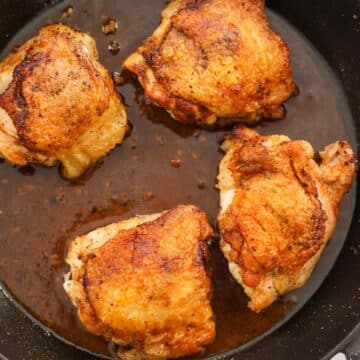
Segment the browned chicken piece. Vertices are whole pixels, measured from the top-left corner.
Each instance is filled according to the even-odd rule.
[[[203,212],[193,205],[181,205],[163,213],[137,217],[101,228],[75,239],[71,244],[66,261],[71,267],[70,273],[65,276],[64,288],[77,309],[79,318],[87,330],[97,335],[101,335],[120,346],[119,357],[127,359],[141,359],[174,358],[197,353],[214,340],[215,334],[215,326],[210,302],[211,284],[207,271],[208,251],[207,239],[212,235],[212,230]]]
[[[163,12],[161,24],[142,46],[125,61],[124,67],[136,74],[147,95],[155,104],[165,107],[176,120],[186,123],[214,124],[218,117],[226,118],[235,117],[248,121],[256,120],[262,117],[278,119],[284,116],[283,103],[296,92],[296,87],[292,80],[288,49],[282,38],[270,28],[265,12],[264,0],[173,0]],[[230,121],[224,119],[219,123],[224,124]]]
[[[258,313],[275,301],[279,296],[304,284],[310,276],[333,232],[337,219],[340,203],[344,195],[350,188],[355,170],[355,159],[350,145],[345,141],[338,141],[328,146],[320,153],[321,161],[320,166],[315,162],[313,147],[306,141],[291,141],[288,137],[280,135],[270,136],[261,136],[249,128],[240,127],[222,144],[226,155],[220,163],[218,182],[220,193],[221,210],[218,218],[221,235],[221,248],[229,263],[229,269],[238,282],[244,287],[246,294],[250,297],[249,308]]]
[[[47,26],[41,29],[39,34],[9,55],[0,65],[0,155],[15,165],[24,165],[31,162],[52,166],[59,160],[63,165],[63,175],[69,178],[77,177],[100,158],[122,141],[127,130],[127,119],[124,107],[111,78],[105,69],[98,61],[98,56],[94,39],[88,35],[59,24]]]

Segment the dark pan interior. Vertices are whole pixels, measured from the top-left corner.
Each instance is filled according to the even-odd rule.
[[[106,353],[106,345],[100,340],[85,333],[75,318],[74,311],[61,288],[62,276],[66,269],[62,261],[70,239],[99,226],[140,213],[149,213],[165,209],[182,202],[193,202],[203,207],[215,224],[218,196],[213,187],[218,161],[221,157],[217,147],[223,136],[223,131],[210,132],[202,131],[199,137],[192,135],[195,129],[178,125],[162,110],[149,104],[135,80],[126,75],[127,83],[119,89],[128,106],[129,120],[135,125],[130,137],[85,177],[73,184],[61,179],[56,170],[33,166],[18,170],[4,163],[0,167],[0,202],[2,206],[0,246],[0,277],[12,294],[37,318],[66,339],[92,351]],[[301,93],[287,104],[288,116],[284,121],[263,123],[258,129],[262,134],[281,133],[311,141],[316,150],[339,138],[347,138],[356,146],[355,131],[345,97],[332,72],[318,53],[290,24],[271,11],[271,22],[287,41],[292,51],[294,76]],[[300,309],[321,284],[334,262],[344,243],[352,215],[355,197],[355,188],[345,200],[336,232],[312,278],[305,287],[291,294],[291,299],[296,298],[297,304],[285,300],[276,304],[259,317],[246,309],[246,297],[228,274],[225,263],[218,251],[215,238],[212,248],[215,290],[214,303],[218,324],[218,336],[216,342],[208,351],[208,355],[225,351],[240,345],[243,352],[262,334],[271,332]],[[84,31],[88,31],[96,38],[101,60],[110,71],[121,71],[121,62],[157,24],[164,1],[156,1],[125,1],[80,1],[72,2],[74,13],[66,22]],[[62,2],[25,26],[4,50],[3,56],[15,45],[21,43],[36,32],[39,27],[47,23],[60,21],[62,12],[70,2]],[[115,35],[106,37],[101,31],[101,22],[113,15],[119,20],[119,29]],[[119,41],[121,48],[120,56],[108,55],[107,46],[112,39]],[[178,170],[171,167],[170,160],[174,158],[181,158],[181,166]],[[291,322],[296,326],[302,326],[298,316]],[[205,189],[198,189],[200,181],[205,181]],[[331,303],[325,311],[336,311]],[[266,338],[276,337],[277,332]],[[150,199],[149,192],[155,196]]]

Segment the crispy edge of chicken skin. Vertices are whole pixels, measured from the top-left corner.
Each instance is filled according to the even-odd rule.
[[[128,129],[125,108],[106,69],[99,63],[95,40],[87,34],[79,32],[65,25],[56,24],[46,26],[40,30],[38,34],[12,53],[0,63],[0,155],[15,165],[24,165],[30,161],[53,167],[58,159],[62,162],[64,176],[70,178],[77,177],[100,158],[122,141]]]
[[[338,141],[329,145],[320,154],[321,160],[320,167],[313,159],[314,153],[310,143],[303,141],[291,141],[288,137],[279,135],[264,137],[247,128],[240,127],[224,143],[222,147],[226,154],[219,166],[218,187],[221,192],[221,211],[219,215],[219,226],[222,237],[221,248],[229,263],[229,269],[235,278],[243,287],[250,299],[249,306],[253,311],[259,312],[276,300],[280,295],[304,285],[310,276],[334,230],[339,210],[339,205],[344,195],[350,188],[355,171],[355,158],[350,145],[345,141]],[[298,183],[312,203],[308,213],[310,224],[305,223],[303,228],[295,220],[301,216],[300,212],[293,214],[288,210],[290,217],[283,213],[275,214],[276,218],[274,223],[270,223],[272,210],[263,209],[264,204],[271,207],[271,203],[259,198],[275,195],[271,193],[259,193],[257,199],[252,199],[254,206],[250,209],[244,205],[249,200],[240,196],[237,200],[239,188],[243,188],[245,193],[251,191],[251,187],[261,186],[275,180],[285,159],[276,159],[282,153],[283,158],[288,158],[290,165],[282,175],[291,177],[290,181]],[[261,244],[265,240],[258,231],[256,221],[273,243]],[[290,195],[285,184],[284,189],[278,190],[277,196]],[[277,225],[286,227],[285,235],[277,229]],[[303,247],[295,242],[305,235]],[[294,236],[281,243],[280,238],[284,236]],[[255,151],[265,152],[257,158]],[[280,236],[271,239],[273,228],[274,234]],[[273,227],[269,231],[267,220]],[[242,206],[246,207],[244,211],[238,211]],[[291,247],[280,250],[283,245]],[[273,199],[276,207],[278,199]],[[264,223],[260,218],[263,214]],[[294,226],[295,232],[290,226]]]
[[[86,235],[78,237],[71,243],[66,261],[71,267],[70,272],[65,276],[64,289],[78,310],[78,315],[87,330],[97,335],[102,335],[120,346],[119,357],[129,359],[171,358],[198,353],[206,345],[213,341],[215,334],[215,327],[210,303],[211,285],[206,266],[209,257],[206,241],[213,233],[204,213],[193,205],[180,205],[173,209],[158,214],[136,217],[97,229]],[[188,232],[196,238],[186,239]],[[155,318],[151,315],[152,311],[158,314]],[[130,273],[128,267],[132,264],[133,269]],[[118,250],[121,257],[115,258]],[[130,345],[134,347],[130,350],[125,348]],[[142,297],[148,297],[148,301],[143,301]],[[173,236],[174,241],[168,237]],[[121,290],[123,295],[118,295]]]
[[[226,29],[217,26],[216,12],[207,14],[205,7],[217,7],[216,0],[173,0],[162,12],[161,24],[147,40],[131,55],[124,61],[124,67],[135,74],[143,87],[147,96],[156,104],[165,108],[176,120],[186,123],[199,123],[207,126],[215,124],[218,117],[224,117],[217,123],[224,126],[235,119],[224,119],[238,117],[240,121],[255,121],[262,117],[280,119],[284,116],[283,103],[299,91],[291,79],[291,73],[289,49],[282,39],[271,29],[265,14],[265,4],[263,0],[232,1],[232,6],[237,7],[241,24],[238,33],[245,32],[254,37],[247,42],[243,41],[232,55],[231,64],[227,66],[228,54],[234,40],[227,36],[235,26],[230,21],[234,13],[224,20]],[[200,91],[201,77],[194,86],[189,79],[184,80],[169,79],[163,70],[167,67],[175,73],[180,72],[167,61],[173,55],[166,56],[163,46],[174,31],[187,41],[192,41],[193,51],[197,48],[208,63],[219,63],[218,68],[209,72],[207,78],[215,78],[207,88],[208,96],[206,96],[206,90]],[[231,86],[226,83],[220,84],[231,77],[230,66],[234,65],[234,73],[241,77],[241,82],[235,81]],[[272,43],[274,54],[261,54],[269,49],[261,49],[262,41]],[[269,73],[276,67],[267,65],[268,75],[264,69],[268,61],[275,61],[274,57],[281,60],[276,63],[277,74]],[[254,55],[254,51],[246,53],[241,46],[249,50],[255,43],[259,48],[258,54]],[[183,46],[180,39],[172,49],[172,54]],[[215,32],[225,32],[226,39],[212,39],[220,34]],[[241,62],[245,68],[243,74],[237,68]],[[247,20],[251,20],[253,25],[242,28]],[[247,69],[245,64],[253,62],[254,69]],[[195,68],[188,74],[188,79],[196,73]],[[259,37],[254,36],[254,31],[258,31]],[[228,15],[220,12],[220,18]],[[184,54],[178,58],[187,58]],[[241,37],[237,34],[236,40]],[[203,96],[198,95],[203,91]]]

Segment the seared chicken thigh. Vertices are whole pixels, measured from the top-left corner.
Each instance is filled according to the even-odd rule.
[[[70,178],[77,177],[91,165],[122,141],[127,130],[127,120],[125,109],[110,77],[105,69],[99,62],[94,39],[87,35],[60,24],[43,27],[38,34],[8,56],[0,65],[0,155],[14,164],[21,165],[31,162],[52,166],[59,160],[63,163],[64,176]]]
[[[218,186],[220,190],[221,211],[218,218],[221,235],[221,248],[229,263],[229,269],[250,298],[249,307],[257,313],[268,306],[281,295],[304,284],[311,274],[335,227],[341,200],[350,187],[355,169],[355,159],[350,145],[344,141],[338,141],[328,146],[320,153],[321,161],[319,166],[314,160],[314,152],[311,145],[305,141],[291,141],[288,137],[280,135],[268,136],[260,136],[255,131],[241,127],[223,143],[223,150],[227,153],[219,165]]]
[[[216,122],[217,117],[236,117],[250,121],[260,117],[275,118],[282,118],[284,114],[283,103],[297,91],[292,80],[288,48],[281,38],[270,28],[265,12],[264,0],[173,0],[163,12],[161,24],[149,38],[124,62],[124,67],[136,74],[148,97],[155,103],[166,108],[176,120],[186,123],[196,123],[210,125]]]
[[[120,345],[119,356],[127,359],[172,358],[193,354],[202,350],[204,346],[213,341],[215,334],[215,327],[210,303],[211,285],[206,269],[208,258],[208,246],[206,241],[212,234],[212,230],[203,212],[193,205],[181,205],[173,209],[159,214],[137,217],[101,228],[75,239],[71,244],[66,261],[72,269],[65,279],[64,288],[78,310],[78,315],[87,330]]]

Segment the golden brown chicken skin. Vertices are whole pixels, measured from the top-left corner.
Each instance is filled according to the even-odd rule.
[[[305,141],[291,141],[288,137],[280,135],[268,136],[260,136],[254,131],[241,126],[223,143],[223,150],[227,153],[220,164],[218,179],[218,187],[220,191],[221,210],[218,218],[221,235],[221,248],[229,263],[229,269],[250,298],[249,308],[257,312],[263,310],[283,294],[293,289],[303,286],[308,279],[335,227],[341,200],[351,185],[355,170],[355,161],[352,149],[346,141],[338,141],[328,146],[320,153],[321,161],[319,166],[314,160],[314,152],[311,145]]]
[[[127,129],[127,119],[124,107],[111,78],[103,66],[98,61],[98,56],[94,39],[88,35],[74,30],[63,24],[47,26],[41,29],[38,35],[28,41],[0,63],[0,155],[12,163],[19,165],[24,165],[29,162],[33,162],[51,166],[58,160],[62,161],[65,176],[69,178],[77,177],[95,162],[123,140]]]
[[[208,247],[206,240],[212,235],[212,230],[203,212],[193,205],[181,205],[173,209],[159,214],[137,217],[98,229],[88,234],[77,238],[71,243],[67,259],[71,269],[65,280],[64,288],[78,310],[78,316],[88,331],[98,335],[102,335],[120,346],[119,357],[129,359],[174,358],[197,353],[214,340],[215,326],[210,302],[211,288],[210,278],[207,273]]]
[[[136,74],[148,97],[155,103],[166,108],[176,120],[186,123],[215,124],[217,117],[227,118],[234,117],[249,121],[263,117],[276,119],[284,116],[283,103],[297,91],[292,80],[288,48],[281,38],[270,28],[265,12],[264,0],[173,0],[163,12],[161,24],[149,38],[124,62],[124,67]],[[230,122],[223,119],[222,123]]]

